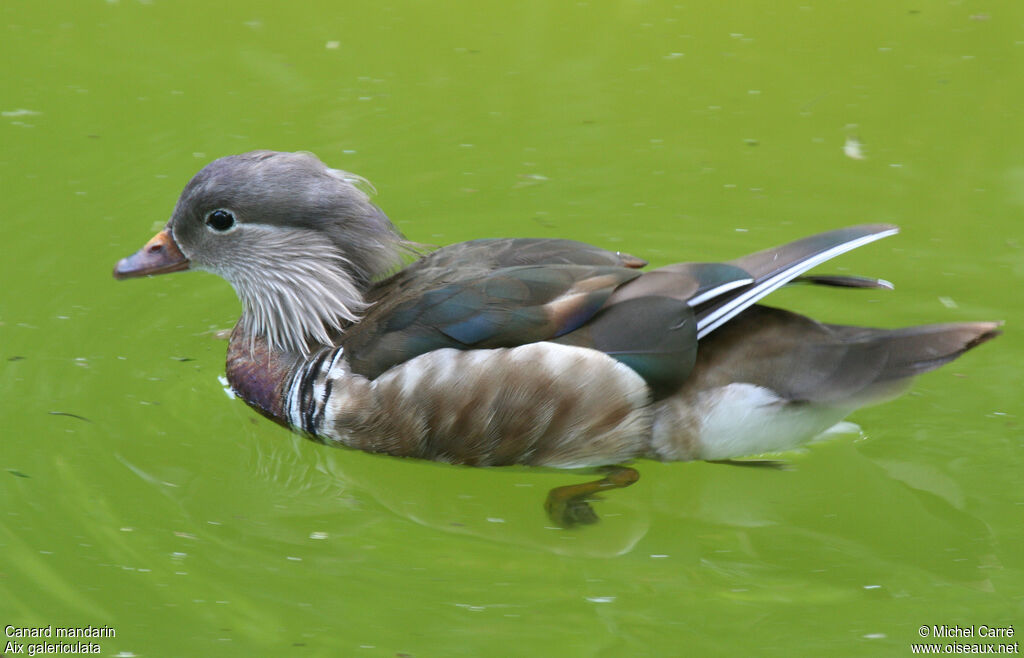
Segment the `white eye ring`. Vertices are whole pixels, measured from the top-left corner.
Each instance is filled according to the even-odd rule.
[[[217,233],[225,233],[233,229],[238,225],[234,215],[230,210],[222,209],[215,209],[207,214],[204,221],[207,226]]]

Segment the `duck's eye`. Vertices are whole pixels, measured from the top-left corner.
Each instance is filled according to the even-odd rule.
[[[230,211],[220,209],[210,212],[206,217],[205,223],[215,230],[221,232],[226,231],[235,225],[235,217]]]

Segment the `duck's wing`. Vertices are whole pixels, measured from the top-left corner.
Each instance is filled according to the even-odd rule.
[[[572,331],[592,317],[618,286],[641,275],[636,270],[648,264],[643,260],[623,252],[611,251],[573,240],[536,238],[477,239],[437,249],[372,288],[367,296],[372,305],[363,320],[347,330],[342,340],[354,371],[372,378],[391,367],[423,353],[442,348],[475,349],[512,346],[554,338]]]
[[[354,372],[374,378],[389,368],[421,354],[444,348],[467,349],[485,349],[514,346],[552,339],[575,330],[592,318],[621,284],[641,275],[637,270],[623,267],[557,264],[503,267],[489,271],[469,267],[455,270],[442,277],[426,277],[408,280],[404,286],[394,288],[384,303],[371,308],[362,321],[347,330],[342,342]]]
[[[644,377],[658,396],[669,393],[684,382],[693,365],[698,340],[768,294],[821,263],[844,252],[896,232],[895,226],[869,225],[832,231],[725,263],[684,263],[671,265],[642,274],[635,269],[644,263],[634,257],[567,240],[478,240],[440,249],[379,285],[371,293],[372,307],[362,321],[347,330],[343,341],[353,371],[371,378],[411,358],[440,348],[489,349],[549,340],[601,350],[626,364]],[[853,276],[810,281],[838,285],[855,285]]]

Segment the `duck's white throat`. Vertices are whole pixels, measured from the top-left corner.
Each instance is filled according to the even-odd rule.
[[[368,305],[349,270],[350,264],[328,241],[312,231],[282,231],[270,226],[248,225],[240,228],[246,234],[237,236],[232,259],[205,268],[229,280],[243,305],[242,325],[250,338],[264,337],[273,351],[291,351],[308,354],[316,345],[332,345],[332,336],[348,323],[357,321]]]

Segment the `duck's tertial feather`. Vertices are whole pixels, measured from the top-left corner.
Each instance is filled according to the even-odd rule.
[[[679,263],[652,270],[618,289],[609,303],[613,304],[630,299],[653,296],[671,297],[684,302],[693,307],[710,300],[753,283],[754,279],[750,273],[740,267],[724,263]]]
[[[802,283],[834,287],[893,290],[895,285],[885,279],[848,275],[802,275],[794,279],[789,283],[796,284]]]
[[[826,232],[774,248],[755,253],[729,262],[749,273],[754,279],[754,283],[731,294],[717,298],[698,311],[698,338],[704,337],[764,297],[811,269],[841,254],[879,239],[896,234],[899,228],[891,225],[878,224],[857,226]]]

